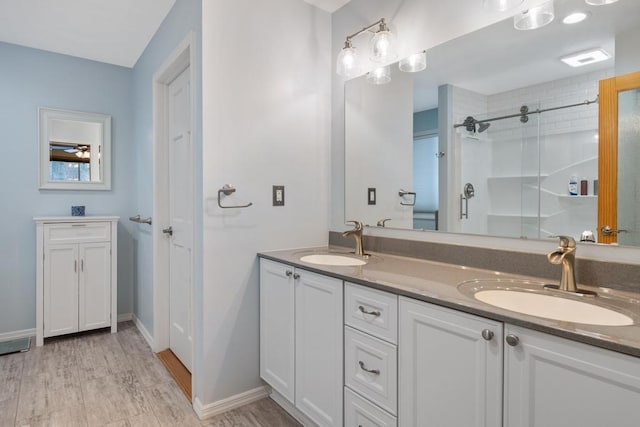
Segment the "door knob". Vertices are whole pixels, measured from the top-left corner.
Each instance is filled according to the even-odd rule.
[[[603,235],[608,236],[614,234],[625,233],[629,231],[625,229],[622,229],[614,230],[608,225],[604,225],[606,226],[602,226],[601,229],[600,229]]]
[[[173,230],[171,226],[169,226],[169,227],[162,230],[162,232],[169,235],[170,236],[172,236],[173,232]]]

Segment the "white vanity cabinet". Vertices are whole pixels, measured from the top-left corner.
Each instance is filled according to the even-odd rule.
[[[342,426],[343,405],[343,284],[341,280],[324,276],[269,260],[260,259],[260,376],[308,418],[319,426]]]
[[[398,425],[409,427],[421,426],[458,427],[496,427],[501,425],[502,411],[503,327],[502,323],[427,303],[401,297],[399,312],[399,396]]]
[[[117,233],[117,217],[49,217],[47,218],[35,218],[37,242],[36,315],[36,345],[43,345],[44,338],[93,329],[110,327],[113,334],[117,329],[117,267],[116,263]]]
[[[592,427],[612,426],[621,427],[637,427],[640,423],[638,408],[640,404],[640,359],[603,349],[515,326],[505,325],[505,335],[508,343],[505,347],[505,381],[504,392],[505,400],[504,427],[564,427],[569,426]]]

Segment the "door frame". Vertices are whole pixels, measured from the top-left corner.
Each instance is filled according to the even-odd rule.
[[[607,236],[603,235],[601,227],[608,224],[613,230],[618,230],[617,217],[618,193],[618,93],[640,87],[640,71],[627,74],[617,76],[599,81],[599,112],[598,167],[598,201],[597,242],[602,243],[617,243],[617,234]]]
[[[170,276],[169,268],[170,246],[162,231],[169,223],[169,124],[167,119],[169,112],[169,84],[188,67],[190,76],[190,120],[191,134],[194,135],[196,110],[195,105],[195,84],[196,80],[195,67],[195,34],[191,31],[187,36],[167,58],[154,74],[152,82],[153,100],[153,251],[153,321],[154,351],[159,352],[170,347]],[[194,314],[195,304],[194,295],[195,257],[191,256],[191,318],[192,346],[191,350],[192,382],[195,377],[195,318]],[[195,242],[195,209],[193,213],[191,242]],[[195,168],[190,171],[194,185],[196,181]],[[196,164],[195,160],[196,152],[192,149],[192,164]],[[194,187],[194,198],[196,194]]]

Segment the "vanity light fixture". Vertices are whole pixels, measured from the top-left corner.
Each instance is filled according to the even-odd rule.
[[[618,1],[619,0],[585,0],[586,3],[590,5],[597,6],[606,5],[614,3]]]
[[[399,63],[399,69],[404,72],[418,72],[424,70],[426,67],[426,51],[421,51],[423,52],[416,53],[400,60]]]
[[[387,66],[381,66],[367,73],[366,79],[370,84],[380,85],[388,83],[391,81],[390,72],[390,66],[386,65]]]
[[[531,30],[540,28],[551,23],[555,19],[554,4],[554,0],[549,1],[519,13],[514,16],[514,27],[518,30]]]
[[[602,48],[597,48],[575,53],[561,58],[561,61],[572,67],[579,67],[603,61],[611,58],[611,55]]]
[[[395,36],[389,29],[384,18],[381,19],[346,37],[344,46],[338,56],[337,61],[336,70],[337,74],[348,78],[359,74],[357,51],[352,42],[355,37],[366,32],[370,32],[374,34],[370,42],[370,59],[375,62],[382,63],[387,63],[397,59],[397,54],[394,49]],[[372,30],[376,27],[378,27],[376,31]]]
[[[590,13],[588,12],[574,12],[564,17],[562,21],[565,24],[575,24],[583,21],[589,17]]]
[[[524,0],[483,0],[483,5],[485,8],[497,11],[502,12],[513,9],[521,5]]]

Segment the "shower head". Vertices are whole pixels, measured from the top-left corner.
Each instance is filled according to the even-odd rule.
[[[490,123],[484,122],[478,122],[479,128],[478,127],[478,132],[481,133],[488,129],[490,127]]]

